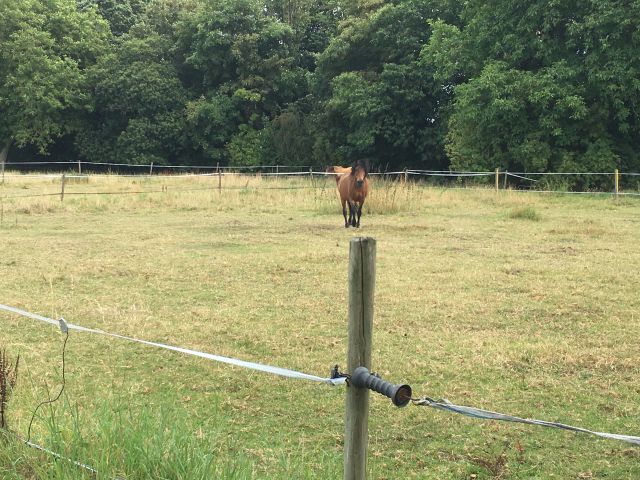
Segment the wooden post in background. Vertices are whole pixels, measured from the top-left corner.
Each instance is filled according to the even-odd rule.
[[[508,172],[506,169],[504,173],[503,189],[506,190],[507,188]]]
[[[153,168],[154,162],[151,162],[150,167],[149,175],[152,176],[153,172]]]
[[[82,161],[78,160],[78,173],[80,176],[82,172],[81,167],[81,162]]]
[[[618,198],[619,194],[619,170],[617,169],[615,169],[614,188],[615,193],[615,197]]]
[[[349,336],[348,343],[347,372],[353,372],[359,365],[371,369],[371,350],[375,281],[376,243],[375,238],[353,238],[350,242],[349,265]],[[346,399],[344,454],[344,480],[362,480],[366,479],[368,428],[369,393],[367,388],[347,387]]]
[[[221,173],[220,169],[219,162],[217,162],[216,168],[218,176],[218,187],[219,193],[221,190]]]
[[[61,203],[64,199],[64,194],[66,178],[66,174],[63,173],[61,179]]]
[[[500,173],[499,168],[496,168],[495,171],[495,189],[497,193],[499,190],[499,175]]]

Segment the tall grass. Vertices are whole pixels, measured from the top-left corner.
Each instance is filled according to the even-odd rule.
[[[82,176],[81,181],[66,180],[63,199],[60,177],[44,178],[19,176],[11,176],[0,192],[2,199],[4,213],[39,214],[61,211],[88,210],[103,212],[113,208],[133,210],[153,206],[170,207],[188,209],[215,208],[227,210],[254,205],[258,210],[271,207],[310,208],[320,214],[341,213],[341,208],[334,179],[326,176],[285,178],[264,176],[229,175],[222,177],[219,191],[218,176],[180,176],[124,177],[105,175]],[[424,190],[412,182],[405,182],[400,178],[388,178],[377,176],[371,178],[372,188],[363,210],[365,214],[390,214],[412,210],[424,200]]]
[[[205,433],[189,421],[185,411],[166,405],[154,410],[147,406],[124,404],[116,396],[111,402],[98,404],[92,411],[82,414],[66,400],[63,405],[52,410],[47,419],[48,430],[44,436],[48,441],[46,447],[64,456],[87,464],[99,472],[100,478],[155,479],[185,479],[204,480],[214,478],[242,479],[252,477],[252,466],[237,444],[224,445],[228,438],[216,438],[215,431]],[[55,461],[47,478],[76,478],[83,469],[69,461]],[[219,422],[225,422],[213,407],[209,414]],[[231,457],[228,451],[235,451]]]
[[[207,480],[212,478],[239,479],[253,478],[253,466],[244,454],[240,442],[225,437],[217,438],[214,431],[205,432],[190,421],[183,410],[164,406],[155,411],[147,406],[124,404],[116,397],[110,402],[102,402],[93,411],[82,413],[66,399],[59,405],[52,406],[39,421],[45,423],[38,438],[31,438],[32,442],[53,453],[31,448],[21,443],[21,439],[6,432],[0,434],[0,441],[4,446],[0,459],[2,478],[25,478],[58,479],[91,478],[162,479]],[[215,409],[210,415],[217,416]]]

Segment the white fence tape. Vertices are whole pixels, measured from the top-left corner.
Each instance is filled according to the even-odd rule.
[[[56,320],[13,307],[0,304],[0,309],[5,311],[60,327],[66,326],[69,330],[73,330],[116,338],[186,354],[214,361],[254,370],[289,378],[319,382],[330,385],[337,385],[345,383],[345,378],[324,378],[288,369],[241,360],[165,344],[161,343],[148,341],[113,333],[106,332],[98,329],[94,329]]]
[[[618,440],[634,444],[640,446],[640,437],[628,435],[600,432],[589,430],[582,428],[556,422],[552,422],[534,419],[528,419],[472,407],[457,405],[453,404],[446,399],[434,400],[426,397],[413,402],[417,405],[426,406],[479,419],[503,421],[536,425],[590,434],[604,438]]]

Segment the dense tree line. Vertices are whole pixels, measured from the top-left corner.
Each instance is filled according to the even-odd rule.
[[[1,0],[0,17],[0,160],[78,160],[140,164],[260,165],[268,164],[321,166],[367,156],[380,168],[413,168],[477,170],[505,169],[524,171],[640,171],[640,0],[533,0],[525,3],[512,0],[167,0]]]

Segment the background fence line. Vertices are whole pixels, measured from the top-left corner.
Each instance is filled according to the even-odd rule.
[[[78,165],[87,167],[88,166],[138,168],[144,168],[150,171],[156,170],[211,170],[214,174],[220,171],[224,172],[241,171],[265,171],[261,173],[284,174],[319,174],[324,173],[324,169],[320,167],[315,167],[308,165],[241,165],[237,166],[203,165],[176,165],[140,164],[78,161],[54,162],[39,161],[35,162],[8,162],[4,164],[7,171],[12,166],[18,166],[22,168],[26,166],[66,165],[72,167],[73,170],[77,170]],[[398,171],[380,171],[371,173],[384,174],[401,174],[406,172],[410,174],[449,174],[455,176],[466,174],[491,175],[496,171],[436,170],[405,168]],[[514,171],[513,174],[522,175],[612,175],[614,172],[534,172]],[[636,176],[640,174],[635,172],[624,172],[620,171],[620,175],[629,175]],[[289,172],[280,172],[280,170],[292,170]],[[506,169],[499,172],[505,173]]]
[[[60,198],[64,201],[64,195],[116,195],[162,193],[167,191],[167,186],[163,185],[162,190],[110,191],[89,192],[85,191],[69,191],[69,187],[76,179],[103,178],[159,179],[165,181],[175,181],[192,178],[217,178],[217,186],[171,190],[174,192],[185,192],[213,190],[288,190],[323,189],[327,187],[327,182],[315,183],[316,177],[332,177],[337,174],[320,171],[313,171],[313,167],[297,166],[266,165],[242,167],[215,167],[176,165],[166,166],[150,165],[135,165],[100,162],[79,162],[83,165],[142,167],[149,168],[148,172],[135,174],[87,172],[86,167],[83,173],[27,173],[3,172],[2,185],[6,185],[5,179],[29,179],[33,178],[54,179],[60,178],[61,184]],[[405,183],[411,178],[427,180],[432,177],[436,182],[434,186],[443,188],[456,189],[461,187],[450,182],[441,183],[434,179],[453,179],[461,180],[495,176],[495,191],[506,190],[517,192],[592,195],[604,195],[636,197],[640,195],[640,181],[633,185],[631,190],[621,191],[619,179],[625,177],[634,181],[640,174],[633,172],[546,172],[512,172],[496,170],[492,172],[406,169],[401,171],[379,172],[369,172],[370,176],[394,177]],[[605,177],[605,187],[600,180],[600,187],[587,190],[554,189],[552,184],[547,188],[535,188],[544,177],[557,178]],[[250,186],[223,185],[222,179],[229,176],[235,178],[310,178],[312,181],[305,185],[276,186],[272,185]],[[21,195],[3,195],[2,199],[56,196],[57,192]],[[478,183],[463,183],[463,189],[471,189],[478,188]],[[29,164],[47,164],[47,162],[18,162],[8,165]],[[211,172],[176,171],[181,169],[212,170]],[[76,165],[78,162],[51,162],[58,165]],[[508,182],[509,178],[516,179],[516,185]],[[162,169],[174,169],[169,173],[159,171]],[[280,169],[297,169],[303,170],[280,171]],[[485,188],[492,188],[488,181]],[[79,165],[78,172],[83,171]]]

